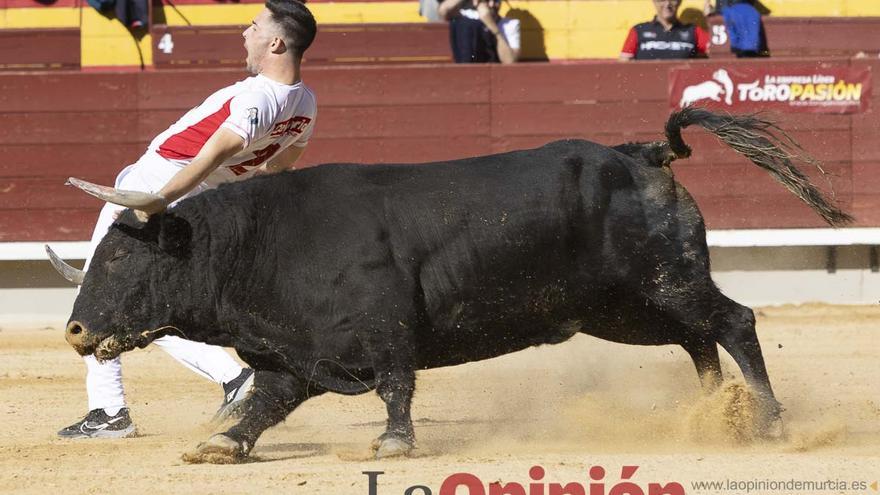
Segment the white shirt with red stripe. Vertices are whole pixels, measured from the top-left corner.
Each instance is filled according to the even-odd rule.
[[[209,187],[215,187],[221,183],[249,178],[259,166],[289,146],[305,147],[314,129],[317,112],[316,99],[313,92],[301,81],[293,85],[282,84],[261,75],[256,75],[219,90],[210,96],[200,105],[190,110],[166,130],[157,136],[149,145],[148,152],[154,152],[172,164],[182,168],[189,164],[216,130],[222,126],[245,139],[244,149],[221,164],[204,182]]]

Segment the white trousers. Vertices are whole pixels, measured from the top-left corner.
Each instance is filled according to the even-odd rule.
[[[185,366],[198,374],[219,384],[230,381],[239,375],[243,368],[222,348],[187,340],[174,336],[168,336],[157,339],[153,342]],[[94,356],[85,356],[84,360],[87,367],[86,387],[88,396],[89,410],[101,408],[111,410],[126,406],[122,381],[122,370],[120,357],[100,364]],[[154,153],[147,152],[138,162],[124,169],[117,177],[115,187],[122,189],[157,193],[180,168],[173,165]],[[117,213],[125,208],[108,203],[102,208],[92,236],[84,270],[87,270],[96,248],[111,226]],[[190,192],[185,198],[206,190],[208,186],[202,185]]]

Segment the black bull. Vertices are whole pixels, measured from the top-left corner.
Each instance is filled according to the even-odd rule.
[[[279,422],[305,400],[327,391],[355,395],[375,388],[387,407],[387,428],[374,445],[379,456],[407,453],[415,441],[410,414],[416,370],[454,365],[498,356],[536,345],[561,343],[579,332],[621,343],[644,345],[678,344],[692,357],[704,388],[716,388],[721,379],[717,343],[732,356],[761,403],[760,427],[767,433],[778,430],[780,407],[773,394],[755,330],[754,312],[724,296],[712,282],[703,219],[692,197],[674,179],[668,163],[691,152],[681,139],[681,127],[698,124],[769,172],[832,224],[844,224],[851,218],[827,202],[790,160],[793,143],[773,125],[751,116],[721,116],[698,108],[672,114],[666,128],[667,142],[622,145],[612,148],[581,140],[557,141],[537,149],[432,164],[387,166],[329,165],[245,181],[200,194],[141,224],[129,210],[115,223],[96,251],[67,327],[67,339],[80,354],[108,359],[168,334],[233,348],[256,372],[255,386],[236,425],[201,444],[189,460],[232,461],[246,457],[263,431]]]

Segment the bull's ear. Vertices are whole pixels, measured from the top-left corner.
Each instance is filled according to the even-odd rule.
[[[188,221],[172,213],[159,214],[159,222],[158,245],[160,249],[169,254],[176,257],[185,257],[190,253],[192,237],[192,228]]]
[[[116,218],[115,223],[127,227],[131,230],[142,230],[146,227],[146,223],[139,219],[135,213],[135,210],[127,209],[119,213],[119,214]]]
[[[146,223],[142,221],[138,218],[133,210],[127,209],[122,212],[116,219],[112,228],[116,228],[127,235],[142,242],[153,244],[157,242],[159,228],[158,215],[153,216],[158,218],[152,218]]]

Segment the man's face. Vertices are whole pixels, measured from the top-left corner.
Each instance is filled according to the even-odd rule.
[[[671,23],[677,19],[677,11],[680,5],[680,0],[652,0],[655,8],[658,19]]]
[[[262,65],[265,58],[270,53],[270,46],[272,42],[278,35],[278,29],[276,25],[272,20],[270,11],[265,7],[254,19],[249,27],[242,33],[247,54],[246,61],[247,70],[253,74],[259,74],[262,70]]]

